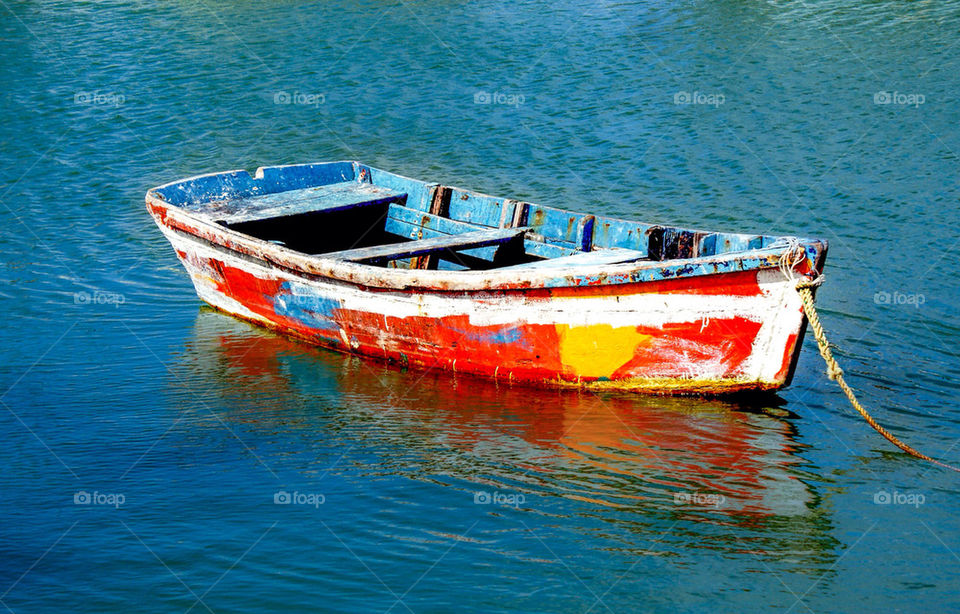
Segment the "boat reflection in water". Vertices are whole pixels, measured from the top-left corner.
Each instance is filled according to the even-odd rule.
[[[637,512],[665,515],[668,520],[706,521],[727,526],[755,527],[770,524],[769,528],[793,533],[815,552],[829,551],[829,517],[819,509],[819,498],[803,480],[804,471],[791,415],[768,398],[765,405],[750,407],[728,401],[530,388],[441,372],[404,372],[400,368],[321,350],[278,336],[204,308],[197,318],[194,336],[180,362],[190,377],[224,407],[225,420],[247,423],[256,432],[296,432],[307,446],[329,447],[331,438],[376,451],[368,473],[468,485],[476,490],[501,491],[579,500],[591,513],[606,514],[617,508],[639,523]],[[312,462],[311,471],[338,459],[325,456]]]

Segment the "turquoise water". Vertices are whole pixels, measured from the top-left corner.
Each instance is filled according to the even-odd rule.
[[[404,371],[303,347],[201,307],[175,256],[142,208],[147,188],[196,173],[316,160],[354,159],[403,174],[550,205],[719,230],[823,237],[832,242],[820,311],[851,383],[886,426],[932,456],[960,463],[957,255],[958,229],[960,2],[868,2],[470,3],[139,3],[8,2],[0,4],[0,430],[0,598],[7,611],[453,611],[946,611],[960,608],[956,577],[960,560],[957,476],[897,452],[856,416],[830,381],[809,337],[792,387],[759,404],[529,390],[458,377]]]

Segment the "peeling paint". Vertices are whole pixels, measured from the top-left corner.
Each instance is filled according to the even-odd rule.
[[[433,270],[429,268],[387,268],[305,254],[234,230],[218,222],[204,202],[280,190],[289,183],[303,190],[313,181],[363,181],[374,191],[382,170],[336,162],[334,167],[310,165],[264,169],[246,180],[240,171],[169,184],[147,192],[147,207],[189,273],[200,298],[220,310],[327,348],[358,353],[408,366],[442,368],[539,385],[689,394],[720,394],[748,390],[775,390],[790,382],[805,323],[799,298],[776,267],[787,243],[737,234],[738,252],[699,255],[718,235],[566,213],[563,237],[542,240],[568,240],[572,248],[589,254],[594,241],[604,250],[615,234],[628,249],[657,250],[650,258],[617,264],[565,264],[556,268],[515,267],[485,270]],[[506,213],[507,201],[423,182],[408,188],[403,177],[389,175],[390,191],[407,190],[402,195],[384,196],[389,207],[403,207],[414,192],[417,206],[442,212],[454,190],[465,206],[500,207],[479,215],[498,228],[524,219],[532,207],[532,225],[550,233],[561,210],[523,204]],[[798,275],[822,270],[826,242],[803,241],[806,257],[796,268]],[[419,210],[419,235],[445,217]]]

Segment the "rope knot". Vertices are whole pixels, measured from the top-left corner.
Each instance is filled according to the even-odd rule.
[[[832,380],[836,380],[841,377],[845,374],[839,364],[834,361],[826,363],[828,366],[827,371],[828,377]]]
[[[803,288],[814,288],[823,284],[824,280],[824,274],[820,274],[813,277],[801,277],[796,279],[796,288],[800,289]]]

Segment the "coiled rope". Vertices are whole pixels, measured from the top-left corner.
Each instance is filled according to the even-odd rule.
[[[789,261],[787,254],[795,250],[790,250],[783,255],[787,258],[781,258],[781,270],[785,269],[785,265],[790,267],[789,273],[784,271],[790,279],[796,279],[796,289],[802,300],[805,313],[817,340],[820,353],[827,366],[827,373],[830,379],[835,380],[851,404],[870,425],[883,437],[899,448],[912,456],[922,459],[953,471],[960,472],[959,468],[932,458],[922,453],[900,440],[889,432],[874,419],[859,402],[853,391],[844,379],[844,372],[832,354],[829,344],[816,310],[813,295],[813,289],[823,283],[823,275],[818,276],[812,279],[794,277],[792,269],[797,260]]]

